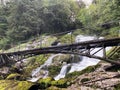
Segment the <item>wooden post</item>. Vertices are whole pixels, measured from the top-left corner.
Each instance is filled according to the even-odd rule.
[[[71,45],[72,43],[72,31],[71,33]]]
[[[90,48],[88,48],[88,55],[90,55]]]
[[[103,44],[103,58],[107,59],[106,58],[106,49],[104,48],[106,48]]]

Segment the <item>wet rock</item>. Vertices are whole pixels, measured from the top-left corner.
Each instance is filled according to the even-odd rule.
[[[0,74],[8,74],[9,72],[9,67],[4,67],[0,68]]]

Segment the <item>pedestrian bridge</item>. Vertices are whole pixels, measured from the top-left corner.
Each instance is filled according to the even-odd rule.
[[[0,65],[2,66],[6,64],[7,64],[12,61],[16,61],[16,62],[24,59],[30,57],[42,54],[49,54],[53,53],[55,54],[59,53],[68,54],[74,54],[84,56],[86,56],[90,58],[94,58],[102,60],[115,64],[120,65],[119,57],[117,61],[112,60],[111,56],[115,54],[115,52],[120,52],[120,38],[112,38],[110,39],[99,39],[87,41],[76,43],[62,45],[56,46],[52,46],[46,47],[36,48],[28,50],[16,51],[12,52],[0,53]],[[106,47],[115,47],[114,52],[108,55],[106,55]],[[103,55],[102,57],[94,55],[97,53],[102,50],[103,50]],[[94,49],[98,48],[100,48],[96,51],[97,52],[91,53]]]

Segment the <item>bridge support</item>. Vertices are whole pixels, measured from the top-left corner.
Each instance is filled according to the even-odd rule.
[[[109,47],[113,46],[117,46],[119,48],[115,50],[115,52],[119,49],[120,51],[120,38],[114,38],[112,39],[106,39],[94,40],[77,43],[74,43],[67,45],[53,46],[41,48],[34,49],[30,50],[26,50],[14,52],[4,53],[0,54],[0,62],[3,63],[11,61],[11,59],[16,59],[16,61],[22,60],[22,59],[38,55],[42,54],[55,53],[71,54],[75,54],[84,56],[92,58],[94,58],[102,60],[115,64],[120,65],[120,62],[116,61],[112,61],[111,58],[107,57],[106,54],[106,49],[104,48],[111,46]],[[102,50],[103,48],[103,55],[102,57],[96,56],[96,52],[97,53]],[[100,49],[93,53],[90,53],[94,50],[96,49],[94,48],[100,48]],[[111,57],[114,53],[110,55]]]

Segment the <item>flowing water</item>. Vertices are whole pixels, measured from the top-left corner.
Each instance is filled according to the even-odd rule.
[[[56,55],[51,55],[45,63],[39,67],[34,70],[33,70],[31,74],[32,78],[27,81],[35,82],[41,78],[43,78],[47,77],[49,72],[48,73],[47,67],[51,65],[53,58],[57,56],[61,55],[63,54],[54,54]],[[41,73],[42,71],[42,75]],[[41,72],[40,73],[40,71],[41,71]]]
[[[55,77],[54,78],[55,80],[59,80],[60,78],[64,78],[67,73],[70,73],[76,71],[80,71],[88,67],[89,66],[95,65],[99,63],[100,60],[92,58],[90,58],[83,56],[79,56],[79,61],[78,59],[76,63],[76,60],[74,60],[70,63],[68,64],[64,64],[61,69],[60,73]],[[31,74],[32,78],[29,80],[27,81],[35,82],[41,78],[44,78],[48,76],[49,70],[48,72],[47,67],[51,65],[52,61],[53,58],[59,55],[63,55],[61,54],[54,54],[56,55],[51,55],[45,63],[31,72],[33,73]],[[76,43],[79,42],[81,42],[91,40],[98,39],[94,36],[87,36],[80,35],[76,36],[76,40],[75,38]],[[103,56],[103,50],[100,51],[95,54],[97,56]],[[92,54],[96,52],[96,51],[100,49],[101,48],[97,48],[95,49],[90,52]],[[108,50],[112,47],[108,47],[110,48],[105,48]],[[98,38],[101,39],[105,39],[102,37]],[[71,56],[74,57],[74,55]],[[40,73],[41,71],[42,73],[42,74]],[[69,71],[68,69],[69,67]]]
[[[67,72],[70,73],[76,71],[80,71],[88,67],[89,66],[95,65],[99,63],[100,60],[92,58],[90,58],[83,56],[80,56],[80,58],[79,62],[76,63],[72,62],[71,64],[67,64],[62,67],[60,73],[53,79],[58,80],[61,78],[64,78]],[[81,42],[91,40],[98,39],[96,37],[92,36],[88,36],[78,35],[75,40],[77,42]],[[95,54],[97,56],[103,56],[103,50],[100,51]],[[95,49],[92,51],[91,50],[91,54],[92,54],[101,48],[97,48]],[[68,72],[67,70],[68,66],[71,66],[71,68]],[[111,48],[112,47],[108,48],[107,49],[107,50]],[[104,38],[99,38],[102,39]],[[81,58],[81,57],[82,57],[82,61]]]
[[[60,78],[64,78],[68,70],[67,70],[69,66],[70,68],[71,64],[65,64],[67,65],[63,65],[59,75],[58,75],[55,77],[54,78],[55,80],[59,80]]]

